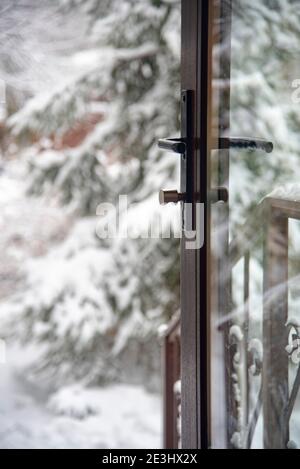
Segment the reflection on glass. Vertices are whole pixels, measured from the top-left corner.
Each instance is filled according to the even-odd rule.
[[[298,90],[300,71],[300,2],[291,0],[236,0],[220,2],[216,0],[214,6],[212,117],[211,126],[211,148],[216,148],[215,142],[222,138],[237,137],[254,141],[259,138],[273,143],[273,151],[268,153],[262,148],[230,146],[209,152],[211,188],[217,186],[227,187],[229,194],[229,204],[212,204],[210,208],[211,219],[210,296],[211,320],[211,447],[256,448],[294,448],[300,445],[300,404],[297,399],[300,382],[300,313],[297,303],[299,296],[298,280],[300,268],[298,247],[300,234],[300,205],[300,187],[297,182],[300,171],[299,108]],[[216,382],[224,384],[216,389]]]

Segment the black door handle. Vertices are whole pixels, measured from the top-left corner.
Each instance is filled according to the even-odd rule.
[[[192,162],[194,147],[194,140],[193,129],[194,125],[193,120],[193,90],[183,90],[181,96],[181,138],[162,139],[158,140],[158,148],[175,153],[181,156],[181,188],[180,192],[175,190],[169,191],[160,191],[159,199],[161,204],[184,202],[187,203],[194,203],[194,179],[192,169]],[[185,222],[183,219],[183,226],[185,226]]]
[[[183,155],[186,151],[186,144],[184,140],[184,139],[179,138],[175,139],[162,139],[158,140],[158,147],[161,149]]]
[[[219,138],[219,147],[216,149],[244,149],[252,151],[260,150],[268,153],[272,153],[274,148],[273,143],[267,140],[263,139],[254,139],[246,138],[235,137],[231,138]],[[172,152],[179,154],[185,154],[186,148],[186,144],[185,139],[177,138],[178,139],[159,139],[158,144],[159,148]]]

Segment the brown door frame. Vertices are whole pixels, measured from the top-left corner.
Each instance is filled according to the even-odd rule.
[[[182,354],[181,358],[182,384],[181,406],[182,412],[182,447],[186,449],[209,448],[209,374],[207,296],[208,287],[207,264],[208,241],[207,204],[207,159],[208,137],[207,115],[208,106],[209,60],[209,44],[210,40],[209,15],[211,2],[207,0],[182,0],[182,37],[181,78],[182,90],[193,90],[193,109],[194,143],[192,163],[193,171],[193,203],[200,202],[205,204],[204,216],[205,232],[205,239],[204,246],[197,250],[187,250],[184,235],[182,240],[181,257],[181,340]]]
[[[229,95],[218,96],[217,108],[213,109],[213,65],[212,61],[214,41],[223,42],[226,35],[230,35],[231,0],[182,0],[182,41],[181,74],[182,90],[193,90],[193,127],[194,143],[192,163],[193,183],[193,203],[199,202],[204,204],[204,217],[201,221],[204,225],[204,246],[197,250],[187,250],[183,233],[181,253],[181,324],[182,428],[182,448],[196,448],[205,449],[210,447],[213,430],[212,425],[222,428],[218,432],[216,444],[221,447],[228,447],[228,436],[225,431],[228,426],[227,417],[230,406],[231,389],[225,389],[226,375],[229,359],[225,339],[220,345],[212,343],[212,340],[220,341],[220,334],[213,338],[211,326],[211,310],[215,307],[225,313],[228,307],[230,286],[219,279],[219,274],[228,263],[228,229],[224,231],[219,241],[222,246],[222,255],[217,261],[213,277],[218,287],[217,304],[212,305],[210,290],[217,286],[212,284],[211,245],[210,203],[207,197],[211,190],[210,163],[211,150],[218,148],[218,143],[224,129],[230,128],[230,123],[222,120],[221,106],[229,107]],[[218,376],[224,376],[218,385],[223,387],[223,401],[219,403],[217,416],[211,413],[212,383],[211,370],[212,346],[222,348],[223,361],[218,370]],[[229,151],[223,149],[219,169],[219,187],[228,185]],[[224,76],[230,77],[230,49],[227,54],[220,56],[218,66]],[[227,203],[221,223],[227,223],[229,207]],[[216,18],[227,19],[216,30],[214,22]],[[213,130],[213,122],[219,120],[219,127]],[[192,225],[192,220],[186,220],[188,225]],[[194,215],[188,212],[187,217]],[[228,275],[227,282],[231,282]]]

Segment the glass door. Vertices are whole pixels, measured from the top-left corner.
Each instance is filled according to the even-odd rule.
[[[213,448],[300,448],[300,281],[300,21],[300,0],[215,0],[209,4],[208,78],[207,212],[207,291],[209,379],[208,420],[209,445]]]

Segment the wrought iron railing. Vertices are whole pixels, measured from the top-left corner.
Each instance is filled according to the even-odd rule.
[[[289,280],[288,264],[289,246],[289,219],[300,220],[300,202],[281,198],[267,197],[260,204],[237,238],[230,245],[230,271],[242,259],[244,259],[244,315],[242,328],[243,336],[242,345],[246,359],[245,373],[243,377],[246,390],[246,430],[242,438],[244,448],[251,448],[255,431],[259,417],[262,411],[263,423],[263,448],[286,449],[291,444],[289,432],[290,420],[300,385],[300,370],[298,371],[291,394],[289,390],[289,357],[287,349],[292,324],[288,325],[288,302]],[[250,273],[249,266],[252,252],[259,239],[263,239],[263,295],[262,342],[261,346],[262,354],[258,353],[259,339],[250,340],[248,335],[251,312],[249,305]],[[261,384],[254,409],[250,413],[249,380],[252,374],[261,375]],[[255,341],[257,346],[250,347]]]

